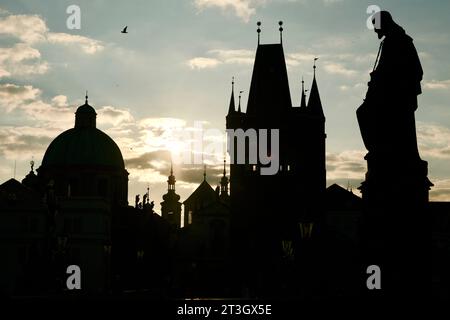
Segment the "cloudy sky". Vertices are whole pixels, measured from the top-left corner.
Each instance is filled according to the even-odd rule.
[[[299,105],[302,75],[308,87],[311,81],[313,56],[319,56],[317,78],[326,117],[328,184],[335,183],[357,187],[364,177],[365,165],[362,159],[365,153],[354,113],[365,94],[368,74],[374,62],[380,40],[366,26],[368,4],[377,5],[382,9],[391,11],[395,19],[413,37],[424,68],[423,94],[419,98],[419,108],[416,114],[421,155],[429,164],[429,177],[435,185],[430,195],[433,200],[450,200],[450,66],[448,57],[450,53],[449,21],[450,1],[401,0],[393,1],[328,0],[247,0],[73,1],[1,0],[0,10],[0,183],[12,177],[16,160],[16,178],[20,180],[29,170],[29,162],[33,157],[38,167],[47,146],[59,133],[73,126],[75,108],[83,103],[85,90],[89,90],[89,102],[97,109],[97,126],[115,139],[121,149],[130,175],[129,196],[131,204],[136,193],[144,194],[148,183],[157,211],[166,186],[170,153],[181,148],[171,137],[171,132],[182,127],[188,133],[196,132],[200,123],[204,128],[224,130],[232,76],[236,77],[236,90],[243,90],[242,106],[245,111],[256,44],[256,21],[262,21],[261,43],[279,42],[278,20],[285,21],[283,39],[293,103]],[[184,200],[203,177],[201,166],[176,165],[175,172],[177,179],[177,191]],[[66,8],[74,4],[81,8],[81,29],[68,29]],[[214,186],[218,183],[222,155],[208,158],[208,181]],[[220,141],[220,132],[209,137],[209,141]],[[119,32],[126,24],[130,33],[124,35]]]

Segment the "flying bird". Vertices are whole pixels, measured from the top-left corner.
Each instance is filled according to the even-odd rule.
[[[121,33],[128,33],[127,30],[127,26],[125,26],[123,30],[122,29]]]

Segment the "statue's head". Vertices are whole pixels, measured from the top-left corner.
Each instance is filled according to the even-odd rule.
[[[391,15],[388,11],[380,11],[376,13],[375,13],[372,18],[372,22],[374,26],[374,30],[377,34],[379,39],[388,34],[396,24],[395,23]]]

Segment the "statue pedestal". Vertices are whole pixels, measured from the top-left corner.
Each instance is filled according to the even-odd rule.
[[[368,169],[365,180],[360,188],[363,198],[364,208],[361,232],[362,255],[364,271],[368,265],[377,265],[381,268],[382,282],[382,290],[376,294],[389,298],[396,298],[400,295],[411,297],[427,296],[431,295],[431,257],[429,245],[430,241],[430,223],[426,213],[428,201],[428,194],[432,184],[427,177],[427,162],[419,159],[415,162],[392,158],[389,162],[378,159],[369,155],[365,157],[368,164]]]

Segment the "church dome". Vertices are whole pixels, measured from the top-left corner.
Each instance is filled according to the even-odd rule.
[[[94,165],[107,166],[124,169],[124,162],[120,150],[114,141],[107,135],[97,128],[72,128],[62,133],[53,140],[46,151],[42,163],[43,167],[52,166],[81,165]]]
[[[107,134],[96,128],[96,113],[93,107],[88,104],[86,96],[86,103],[78,108],[75,114],[75,127],[65,131],[55,138],[46,150],[42,163],[42,167],[57,166],[79,165],[100,166],[121,169],[125,169],[123,158],[120,149],[112,139]]]

